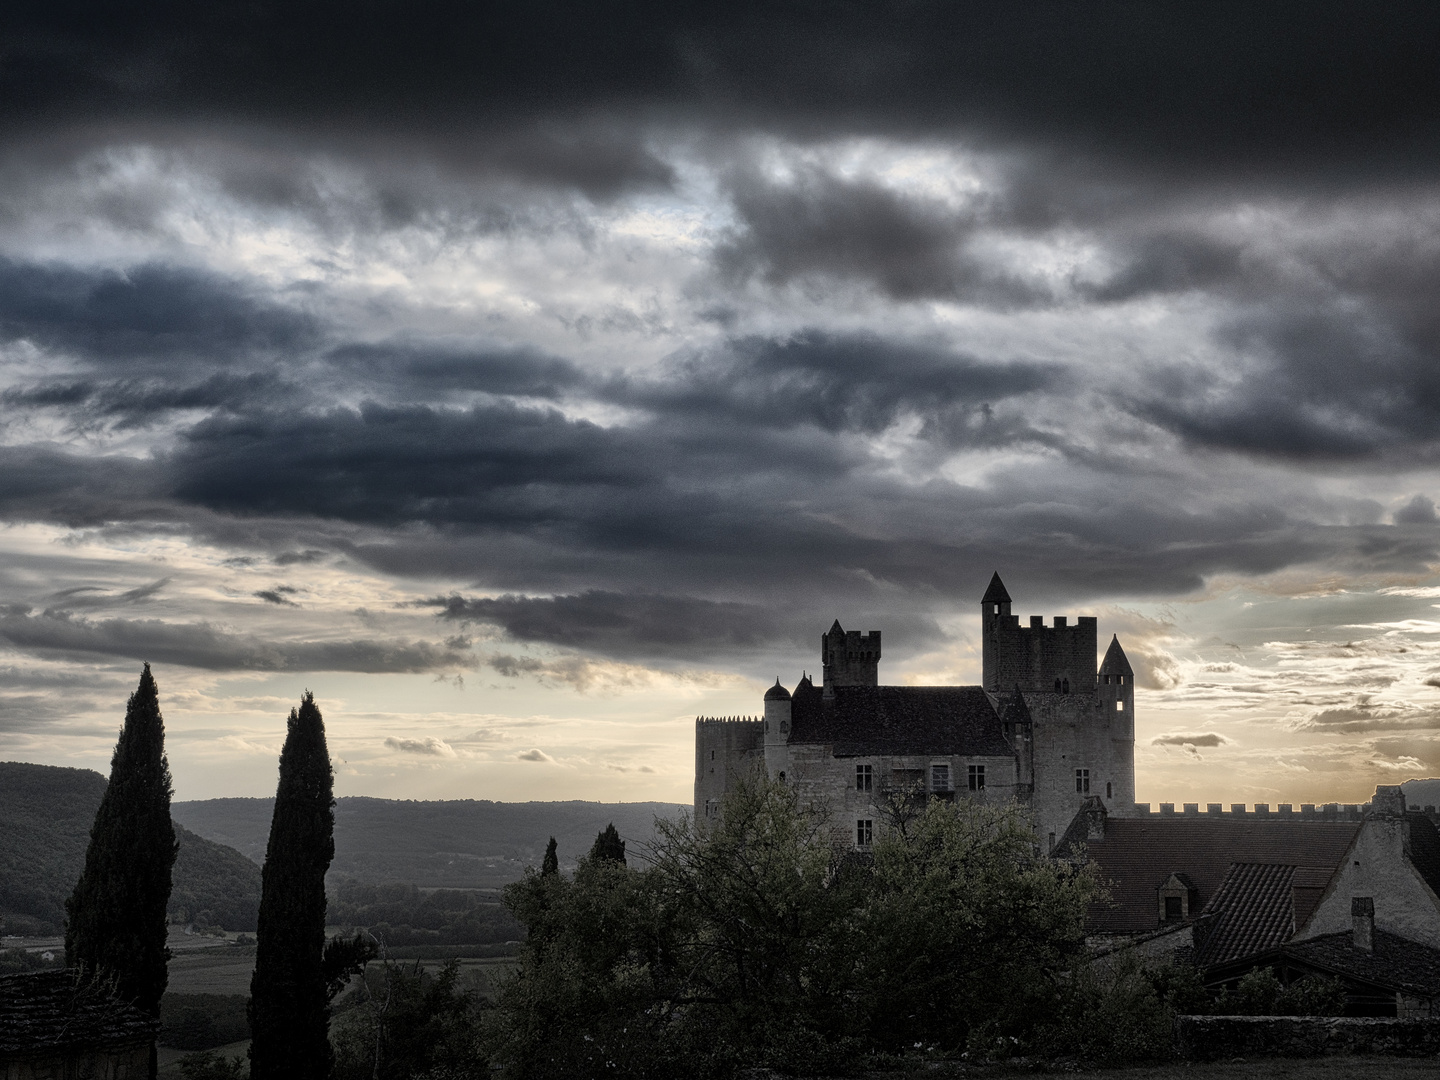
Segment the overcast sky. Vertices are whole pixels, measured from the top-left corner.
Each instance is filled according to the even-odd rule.
[[[270,793],[286,712],[309,687],[326,715],[341,795],[690,801],[694,715],[757,713],[764,684],[818,669],[819,636],[831,623],[885,631],[885,682],[978,682],[978,597],[999,569],[1021,614],[1095,614],[1138,667],[1138,797],[1163,801],[1363,801],[1376,785],[1440,772],[1440,10],[1430,3],[974,3],[392,2],[160,2],[142,8],[48,0],[0,10],[0,758],[105,768],[127,696],[148,659],[160,685],[178,798]]]

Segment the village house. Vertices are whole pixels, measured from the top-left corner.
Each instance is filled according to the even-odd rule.
[[[0,976],[0,1080],[143,1080],[148,1077],[159,1021],[131,1005],[117,1000],[106,983],[68,969]]]

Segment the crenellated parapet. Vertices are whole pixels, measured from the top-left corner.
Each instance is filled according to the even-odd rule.
[[[1251,810],[1244,804],[1206,803],[1203,812],[1199,803],[1182,803],[1178,812],[1174,803],[1159,803],[1158,812],[1152,812],[1150,803],[1135,803],[1134,816],[1210,818],[1270,820],[1360,821],[1371,808],[1371,804],[1301,804],[1298,809],[1291,803],[1277,804],[1273,809],[1269,803],[1256,803]]]

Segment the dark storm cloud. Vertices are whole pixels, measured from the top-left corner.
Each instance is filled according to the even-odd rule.
[[[504,349],[483,350],[470,346],[424,344],[404,341],[381,344],[349,344],[338,346],[326,353],[325,359],[347,378],[364,380],[369,384],[390,385],[403,394],[430,394],[451,391],[471,391],[554,400],[590,386],[594,380],[572,362],[530,350]]]
[[[324,119],[400,129],[433,127],[475,116],[637,105],[697,109],[811,125],[825,122],[909,128],[960,125],[1175,158],[1210,167],[1250,158],[1281,160],[1329,151],[1333,168],[1383,154],[1413,164],[1415,145],[1433,146],[1440,75],[1440,15],[1432,5],[1403,0],[1364,5],[1326,0],[1301,7],[1222,0],[1162,10],[1121,0],[1017,5],[1001,0],[961,5],[935,0],[825,7],[769,3],[677,3],[629,0],[592,3],[370,5],[362,18],[332,0],[194,5],[168,1],[138,9],[74,1],[7,5],[0,27],[8,53],[0,84],[11,123],[155,115],[296,121]]]
[[[1190,748],[1196,748],[1200,747],[1213,748],[1228,744],[1230,740],[1217,733],[1211,732],[1202,733],[1177,733],[1162,735],[1151,740],[1151,746],[1174,746]]]
[[[240,412],[283,399],[292,404],[308,395],[305,390],[271,372],[256,372],[244,375],[219,373],[186,386],[163,380],[55,381],[13,388],[0,395],[0,404],[21,408],[57,408],[75,424],[88,421],[113,420],[119,429],[142,427],[178,410]]]
[[[260,351],[294,350],[313,341],[315,330],[312,320],[300,312],[258,299],[247,284],[208,271],[157,264],[138,265],[124,270],[88,269],[62,264],[28,264],[0,258],[0,335],[95,361],[200,361],[212,363]]]
[[[989,405],[1055,388],[1064,378],[1061,367],[1031,362],[987,363],[938,345],[918,345],[873,334],[838,335],[812,330],[781,338],[751,337],[731,341],[721,348],[678,359],[657,379],[616,381],[606,388],[605,395],[620,403],[642,406],[687,422],[702,417],[731,424],[780,428],[811,425],[823,431],[878,433],[906,415],[920,416],[927,422],[923,437],[939,436],[944,441],[999,444],[1040,437],[1035,431],[995,418]]]
[[[421,641],[408,642],[367,639],[311,642],[277,642],[225,631],[207,623],[170,623],[157,620],[115,619],[91,620],[64,612],[35,612],[22,605],[9,605],[0,610],[0,639],[13,648],[46,656],[74,657],[117,656],[137,660],[170,663],[211,670],[389,672],[422,672],[468,665],[469,658],[466,653]]]
[[[755,649],[782,641],[804,640],[813,628],[805,623],[797,627],[792,614],[761,605],[711,601],[694,597],[621,593],[593,590],[577,595],[542,597],[506,595],[495,598],[438,597],[430,601],[445,619],[464,623],[475,622],[499,626],[515,640],[548,644],[625,659],[659,656],[680,656],[699,659]]]
[[[962,212],[901,194],[868,180],[842,179],[817,167],[805,167],[794,178],[778,184],[752,172],[732,179],[731,196],[741,226],[735,236],[717,249],[715,259],[723,274],[735,280],[757,274],[771,284],[784,284],[814,276],[871,281],[894,300],[945,297],[1003,307],[1033,302],[1045,294],[965,251],[965,239],[984,219],[978,211]]]

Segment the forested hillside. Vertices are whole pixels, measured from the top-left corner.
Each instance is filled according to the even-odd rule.
[[[107,779],[94,771],[0,761],[0,914],[6,934],[58,934],[64,930],[64,903],[80,875],[93,819],[106,787]],[[173,920],[253,932],[260,893],[260,868],[233,848],[205,839],[176,823],[179,849],[174,869],[170,913]]]
[[[335,828],[336,851],[329,878],[332,887],[344,880],[374,884],[405,882],[423,887],[494,888],[520,878],[526,865],[539,866],[549,836],[557,837],[561,868],[573,868],[577,859],[588,851],[598,832],[612,822],[637,856],[653,838],[655,817],[675,818],[687,807],[665,803],[532,802],[502,803],[483,800],[405,801],[349,797],[338,799]],[[274,800],[267,799],[220,799],[174,803],[174,819],[202,836],[233,847],[257,862],[263,861]]]

